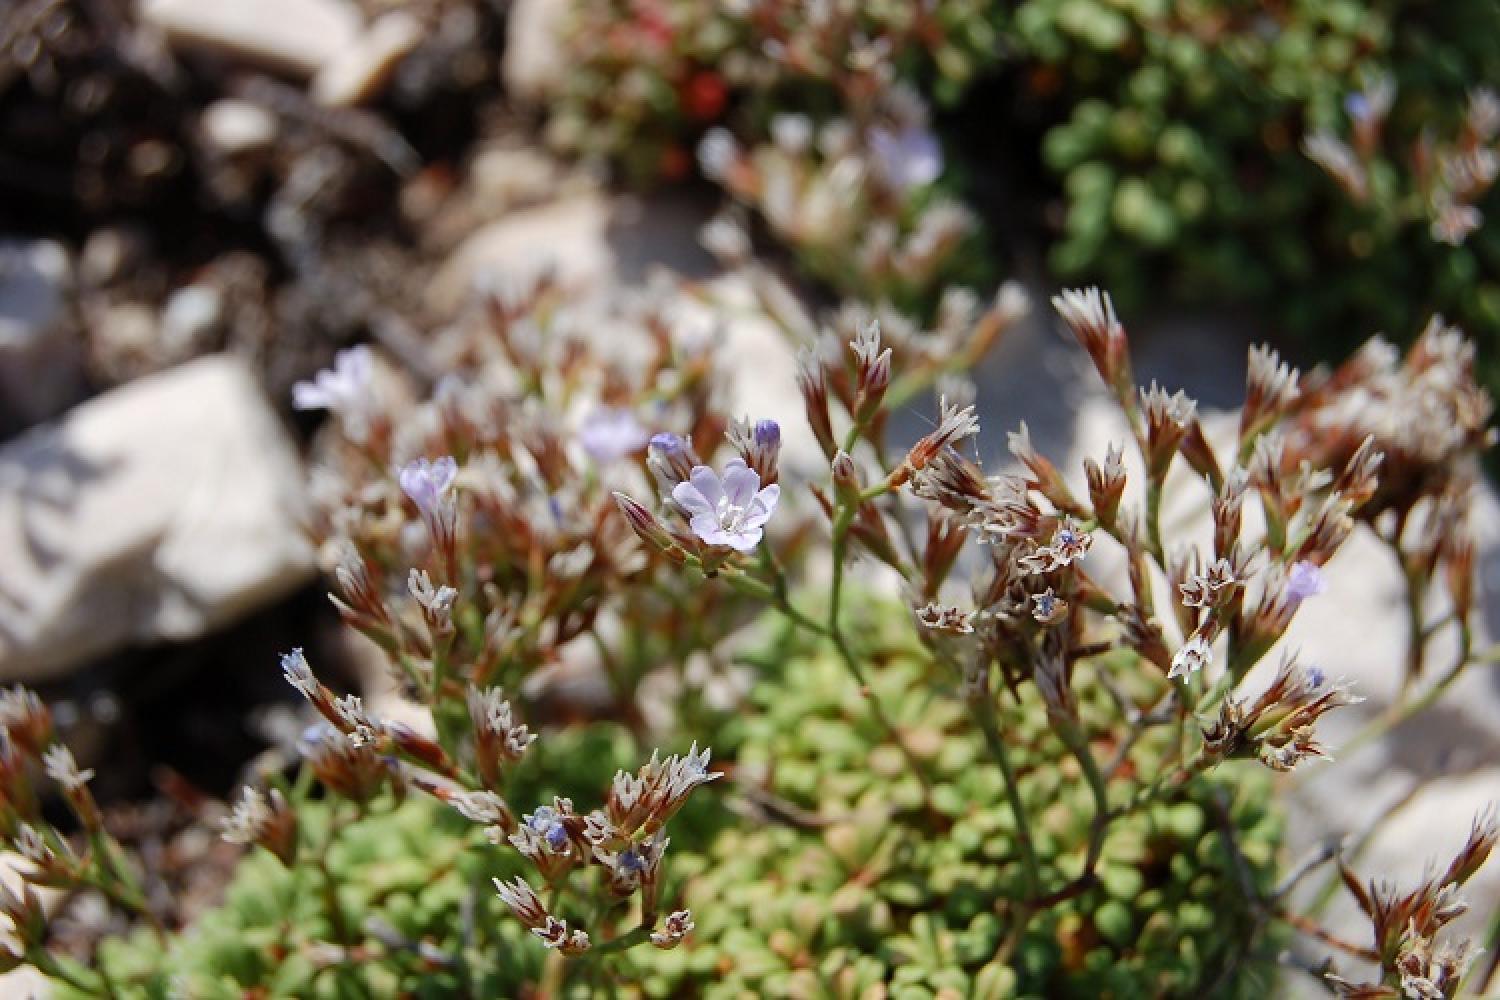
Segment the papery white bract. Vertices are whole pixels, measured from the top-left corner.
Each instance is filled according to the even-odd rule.
[[[706,544],[726,546],[742,552],[753,550],[763,537],[763,528],[774,512],[779,498],[779,487],[775,484],[761,488],[759,475],[740,459],[731,459],[725,466],[722,478],[708,466],[697,466],[692,469],[689,481],[677,484],[672,491],[672,498],[688,513],[691,530]]]

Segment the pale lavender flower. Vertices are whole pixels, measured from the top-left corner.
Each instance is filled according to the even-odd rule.
[[[450,493],[457,474],[457,464],[452,456],[444,456],[433,461],[421,457],[400,469],[399,482],[403,491],[425,518],[437,519],[445,512],[445,503]]]
[[[1293,564],[1288,572],[1285,587],[1285,593],[1288,600],[1294,603],[1299,603],[1309,597],[1320,595],[1326,591],[1327,585],[1320,568],[1312,561],[1302,560]]]
[[[740,148],[738,143],[729,131],[721,127],[716,127],[709,130],[700,141],[697,151],[699,165],[705,177],[711,180],[724,180],[740,157]]]
[[[928,130],[920,126],[909,125],[894,131],[877,125],[869,131],[869,143],[881,175],[891,187],[900,192],[930,185],[940,177],[944,168],[943,154],[937,138]]]
[[[360,412],[368,405],[372,381],[372,357],[368,347],[361,345],[336,353],[333,368],[319,371],[311,381],[299,381],[292,388],[294,409],[311,410],[323,409],[346,415]]]
[[[741,459],[735,458],[726,463],[722,478],[707,466],[694,466],[688,482],[676,484],[671,496],[688,514],[690,527],[701,540],[710,545],[723,545],[742,552],[753,550],[763,538],[763,527],[773,514],[779,499],[779,486],[774,484],[761,488],[759,475]]]
[[[585,419],[579,433],[579,440],[584,450],[595,463],[602,464],[612,462],[638,452],[647,445],[649,437],[647,432],[628,409],[613,407],[602,407],[595,410]]]

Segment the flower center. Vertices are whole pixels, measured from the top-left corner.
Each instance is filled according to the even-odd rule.
[[[727,496],[719,500],[716,510],[718,520],[722,529],[729,532],[739,531],[748,514],[748,505],[742,506],[732,504]]]

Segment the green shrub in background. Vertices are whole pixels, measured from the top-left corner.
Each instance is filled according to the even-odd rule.
[[[993,129],[1006,156],[1039,160],[1055,188],[1013,192],[1015,205],[1057,205],[1044,215],[1050,267],[1058,277],[1106,283],[1128,309],[1177,303],[1245,304],[1262,312],[1272,332],[1304,342],[1307,356],[1340,357],[1372,330],[1415,331],[1436,311],[1462,326],[1483,345],[1500,347],[1500,228],[1488,222],[1500,207],[1486,192],[1495,170],[1494,136],[1472,135],[1470,94],[1500,85],[1500,5],[1486,0],[1027,0],[1015,6],[977,0],[930,5],[829,3],[812,8],[771,0],[730,5],[577,1],[567,42],[577,67],[554,104],[551,133],[564,149],[614,160],[636,179],[680,177],[691,169],[691,149],[707,129],[725,124],[748,150],[773,149],[772,124],[780,115],[807,114],[815,125],[848,120],[860,136],[888,114],[892,87],[906,88],[926,106],[960,106],[943,123],[956,130]],[[903,283],[889,280],[890,258],[871,251],[919,230],[915,200],[857,189],[851,200],[886,232],[772,220],[771,235],[792,247],[812,276],[842,291],[926,311],[940,282],[972,279],[976,272],[950,266],[917,268]],[[798,185],[706,170],[738,200],[765,214],[768,199],[798,218],[813,215],[785,191]],[[998,164],[956,160],[963,135],[941,136],[948,159],[936,184],[948,197],[966,194],[960,177],[995,178]],[[1366,181],[1356,196],[1317,161],[1330,140],[1342,144]],[[1457,202],[1442,190],[1456,165],[1477,181]],[[1006,81],[1006,97],[987,87],[967,106],[960,99],[987,73]],[[1377,123],[1368,122],[1371,95],[1388,84],[1392,104]],[[972,263],[978,240],[967,239],[953,259]],[[1017,148],[1020,135],[1039,135],[1040,149]],[[1440,238],[1464,215],[1462,240]],[[822,166],[811,156],[798,169],[814,176]],[[978,218],[980,230],[1019,222]],[[1489,362],[1488,381],[1500,379],[1500,362]]]
[[[1432,311],[1440,311],[1488,344],[1500,344],[1500,229],[1486,221],[1457,246],[1434,238],[1434,182],[1450,166],[1474,90],[1500,84],[1500,49],[1487,40],[1500,36],[1500,5],[1481,0],[1434,3],[1417,0],[1297,0],[1287,3],[1027,0],[1008,24],[1024,66],[1021,103],[1040,102],[1045,165],[1057,176],[1066,209],[1049,260],[1058,274],[1099,278],[1132,303],[1242,301],[1265,307],[1274,323],[1331,353],[1342,353],[1369,329],[1417,330]],[[1308,138],[1356,133],[1349,150],[1369,182],[1363,197],[1352,197],[1307,154]],[[1360,141],[1373,90],[1389,86],[1390,110]],[[1492,157],[1493,133],[1475,143]]]

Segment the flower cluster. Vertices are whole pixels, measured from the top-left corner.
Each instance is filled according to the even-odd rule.
[[[1500,97],[1492,89],[1481,87],[1471,92],[1457,136],[1449,143],[1438,143],[1425,130],[1409,155],[1411,182],[1418,205],[1426,211],[1432,240],[1458,246],[1483,223],[1483,216],[1477,204],[1500,175]],[[1303,144],[1306,155],[1324,169],[1352,200],[1363,204],[1373,196],[1371,174],[1383,152],[1384,128],[1397,94],[1394,79],[1380,74],[1346,98],[1345,109],[1350,122],[1352,143],[1325,129],[1308,134]]]
[[[965,0],[941,0],[914,11],[842,0],[812,5],[783,0],[707,5],[686,0],[586,0],[572,5],[562,32],[562,45],[571,70],[553,97],[549,136],[565,150],[619,159],[635,179],[680,178],[690,169],[693,139],[736,112],[745,125],[769,122],[779,109],[835,106],[859,113],[901,80],[939,79],[936,95],[948,99],[995,58],[997,9]],[[878,130],[876,142],[881,148],[908,147],[891,158],[906,161],[893,180],[929,180],[934,148],[893,123]],[[796,124],[771,126],[785,140],[795,139]]]
[[[574,5],[562,39],[572,69],[554,100],[549,135],[566,152],[607,156],[639,180],[679,179],[696,165],[736,201],[755,210],[812,274],[848,294],[929,307],[943,279],[975,277],[976,223],[968,209],[936,192],[947,167],[941,143],[929,124],[928,99],[912,85],[937,73],[949,95],[993,57],[992,11],[949,0],[906,12],[845,1],[814,5],[768,0],[730,6],[673,1],[645,4],[592,0]],[[716,251],[732,257],[743,254],[749,242],[726,221],[710,230]]]
[[[945,280],[960,276],[975,256],[977,223],[968,208],[931,190],[943,172],[943,157],[936,137],[920,122],[862,127],[842,118],[816,124],[804,115],[787,113],[773,118],[770,138],[745,148],[722,126],[709,131],[697,147],[701,171],[739,203],[755,210],[775,237],[789,246],[810,274],[847,293],[873,300],[884,299],[910,307],[927,304]],[[750,242],[730,216],[722,216],[707,227],[707,242],[727,263],[739,262]],[[910,117],[923,115],[914,96],[898,103]]]
[[[1007,439],[1013,463],[990,474],[977,458],[981,416],[963,379],[1028,307],[1009,286],[989,301],[950,291],[926,331],[887,307],[807,316],[768,272],[752,273],[756,302],[798,345],[796,385],[816,453],[782,453],[794,414],[735,416],[715,409],[722,379],[704,338],[682,329],[689,289],[663,286],[619,304],[607,345],[548,282],[497,291],[432,346],[453,370],[421,404],[347,395],[345,371],[311,383],[337,419],[321,445],[315,523],[342,620],[379,650],[408,703],[401,712],[326,684],[300,649],[282,656],[281,673],[306,702],[300,780],[262,773],[222,820],[225,838],[253,850],[232,928],[279,926],[237,989],[346,973],[374,994],[419,987],[567,993],[600,976],[640,976],[658,992],[701,992],[711,974],[760,993],[816,992],[799,974],[830,967],[851,993],[910,985],[978,996],[1065,988],[1095,995],[1198,995],[1261,958],[1281,922],[1341,944],[1269,888],[1277,829],[1264,800],[1270,773],[1329,766],[1327,715],[1358,702],[1350,687],[1284,653],[1278,670],[1261,670],[1298,616],[1325,610],[1337,596],[1329,566],[1355,531],[1371,531],[1403,560],[1412,620],[1421,626],[1430,589],[1444,587],[1452,613],[1412,637],[1411,678],[1439,629],[1460,634],[1458,662],[1370,730],[1377,736],[1436,698],[1472,663],[1475,547],[1466,515],[1493,405],[1473,379],[1473,351],[1456,331],[1435,322],[1404,358],[1377,341],[1335,371],[1298,372],[1265,347],[1249,352],[1245,406],[1236,421],[1205,415],[1185,393],[1134,380],[1128,334],[1107,293],[1069,290],[1053,301],[1118,411],[1119,438],[1067,470],[1040,453],[1024,423]],[[120,906],[151,912],[129,865],[108,838],[87,781],[38,698],[19,689],[0,697],[0,831],[27,860],[32,884],[98,888]],[[1450,868],[1406,895],[1344,877],[1373,924],[1383,980],[1351,995],[1450,996],[1465,955],[1437,940],[1459,908],[1453,895],[1491,853],[1496,824],[1484,819]],[[26,894],[0,895],[30,962],[94,988],[88,973],[46,966],[45,921]],[[88,835],[82,850],[43,822],[33,775],[46,774]],[[635,766],[661,742],[664,703],[676,731],[715,732],[723,773],[698,746]],[[756,827],[700,822],[702,788],[733,772],[732,802]],[[937,412],[922,436],[900,441],[892,415],[931,395]],[[1206,497],[1192,525],[1163,517],[1164,499],[1188,480]],[[716,691],[703,677],[733,668],[755,680]],[[598,682],[587,700],[567,689],[580,677]]]

